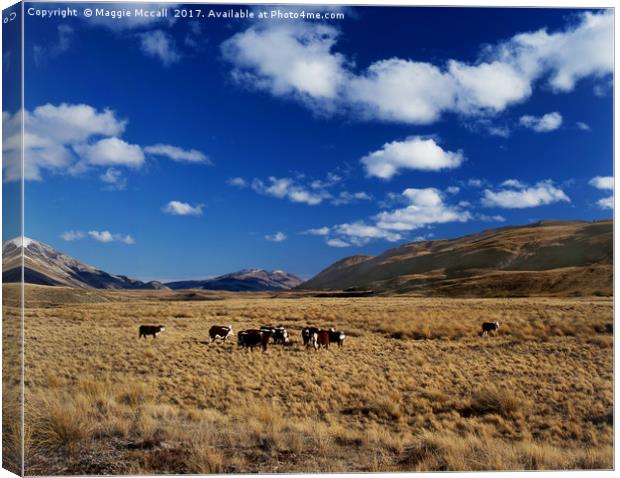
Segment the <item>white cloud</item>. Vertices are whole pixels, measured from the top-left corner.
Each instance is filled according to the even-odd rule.
[[[344,205],[354,203],[361,201],[367,201],[372,199],[372,196],[365,192],[355,192],[341,191],[338,196],[331,199],[331,204],[338,206],[339,205]]]
[[[108,168],[105,173],[99,176],[102,182],[106,183],[105,189],[110,190],[125,190],[127,183],[127,179],[124,177],[123,172],[118,169],[114,168]]]
[[[76,171],[81,172],[87,165],[94,166],[124,166],[137,169],[143,165],[145,159],[144,154],[140,146],[128,143],[121,139],[114,137],[102,139],[93,144],[85,144],[73,146],[82,159],[76,166]]]
[[[71,230],[65,232],[61,234],[61,238],[66,241],[72,241],[82,239],[86,236],[85,235],[82,231],[75,231]]]
[[[477,178],[470,178],[465,184],[469,187],[476,188],[480,188],[484,186],[486,184],[486,180],[481,179]]]
[[[103,231],[92,230],[88,231],[88,235],[98,242],[106,243],[115,242],[120,242],[129,245],[135,244],[135,240],[129,235],[118,234],[114,234],[106,230]]]
[[[326,236],[330,233],[330,228],[326,226],[324,227],[308,229],[302,233],[304,234],[319,236]]]
[[[493,191],[486,189],[483,194],[482,204],[487,207],[511,208],[516,209],[535,207],[560,202],[570,202],[570,198],[560,189],[554,186],[551,180],[538,182],[535,186],[529,186],[506,189],[501,189],[497,191]]]
[[[504,187],[517,188],[525,188],[526,186],[524,183],[518,180],[514,179],[510,179],[503,181],[500,185]]]
[[[459,193],[460,192],[460,188],[456,186],[451,186],[446,189],[446,191],[447,193],[452,194],[454,195]]]
[[[334,99],[346,74],[343,68],[344,59],[342,55],[332,53],[331,49],[336,41],[338,34],[337,29],[321,24],[312,25],[301,22],[293,23],[271,23],[269,27],[262,25],[257,25],[235,35],[220,46],[224,57],[236,66],[232,76],[248,85],[267,90],[276,95],[293,95],[302,100],[327,99]]]
[[[562,116],[557,112],[552,112],[539,117],[528,115],[521,116],[519,123],[525,127],[540,133],[553,131],[559,128],[562,123]]]
[[[261,180],[256,178],[251,182],[252,189],[257,193],[281,199],[285,198],[293,202],[304,203],[310,205],[317,205],[331,196],[326,191],[320,190],[311,190],[301,185],[295,183],[294,179],[286,178],[269,177],[267,185]]]
[[[287,238],[286,234],[285,234],[281,232],[276,232],[275,234],[271,235],[265,235],[265,239],[269,241],[276,242],[282,242],[286,240]]]
[[[465,222],[471,219],[471,214],[467,211],[455,206],[448,205],[443,201],[443,197],[440,191],[434,188],[419,189],[409,188],[402,193],[404,197],[409,203],[406,207],[379,213],[375,218],[377,224],[380,228],[388,230],[405,231],[409,231],[423,227],[430,224],[454,222]]]
[[[403,141],[396,141],[384,144],[382,149],[370,153],[361,159],[368,175],[385,179],[390,179],[402,169],[433,171],[445,169],[452,169],[458,167],[465,159],[461,151],[453,152],[442,149],[432,138],[410,137]]]
[[[379,59],[361,71],[355,69],[353,61],[334,50],[340,33],[333,27],[319,24],[297,23],[253,26],[224,42],[221,47],[224,58],[233,64],[233,77],[255,88],[265,90],[276,96],[292,97],[317,111],[355,115],[364,119],[419,124],[432,123],[448,112],[466,115],[494,114],[529,98],[537,82],[548,82],[554,92],[570,91],[580,79],[588,77],[608,77],[613,71],[613,11],[609,9],[596,13],[586,12],[576,17],[576,21],[563,30],[550,33],[545,29],[518,34],[499,44],[487,46],[477,60],[469,64],[452,58],[441,64],[399,58]]]
[[[341,239],[337,238],[334,238],[326,240],[326,244],[330,246],[330,247],[341,248],[349,247],[352,245],[351,244]]]
[[[598,189],[607,190],[614,190],[614,180],[613,176],[609,176],[605,177],[601,176],[593,177],[589,182],[590,185]]]
[[[590,131],[591,129],[591,128],[587,123],[579,121],[580,122],[576,122],[576,124],[577,128],[583,131]]]
[[[198,216],[202,215],[204,205],[198,204],[194,206],[184,202],[173,200],[165,205],[161,210],[166,213],[171,215],[190,216]]]
[[[503,216],[499,215],[495,215],[491,216],[483,214],[475,214],[475,219],[486,222],[505,222],[506,220]]]
[[[369,225],[362,221],[356,221],[358,222],[340,224],[333,227],[333,232],[338,235],[343,236],[345,241],[361,246],[375,239],[383,239],[389,242],[395,242],[403,238],[401,234],[384,229],[375,225]]]
[[[613,209],[614,207],[614,199],[613,195],[599,200],[598,199],[597,204],[603,209]]]
[[[604,177],[602,176],[598,176],[593,178],[589,182],[589,184],[594,187],[601,190],[614,191],[614,178],[611,176]],[[614,209],[614,197],[612,193],[612,195],[601,199],[596,202],[598,206],[603,209]]]
[[[144,151],[149,154],[168,157],[170,159],[174,161],[181,162],[198,163],[211,164],[211,162],[205,154],[195,149],[186,150],[178,147],[166,144],[157,144],[155,145],[144,147]]]
[[[145,163],[144,153],[141,146],[129,143],[119,137],[125,130],[127,120],[118,118],[115,112],[109,109],[98,110],[91,106],[83,104],[69,104],[63,103],[59,105],[46,104],[24,113],[24,180],[42,180],[44,171],[60,174],[64,173],[80,174],[94,167],[109,166],[139,168]],[[20,112],[13,113],[3,112],[3,169],[5,182],[21,180],[21,127],[22,117]],[[165,147],[169,158],[180,160],[200,160],[200,153],[195,150],[186,150],[168,145],[157,145]]]
[[[142,51],[148,55],[157,58],[167,67],[177,62],[182,58],[176,47],[175,41],[171,35],[161,30],[154,30],[139,34]]]
[[[247,181],[243,178],[239,177],[232,177],[234,178],[229,178],[226,182],[228,185],[233,186],[240,188],[246,188],[248,185]]]

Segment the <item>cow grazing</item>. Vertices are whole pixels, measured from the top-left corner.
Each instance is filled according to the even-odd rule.
[[[307,347],[314,346],[314,345],[310,343],[313,336],[320,331],[320,329],[316,327],[306,327],[304,328],[303,328],[301,333],[303,341],[304,346]]]
[[[218,338],[225,342],[227,338],[231,336],[233,332],[232,325],[223,326],[213,325],[209,330],[209,335],[212,343]]]
[[[289,335],[287,330],[282,326],[280,325],[275,327],[265,326],[261,326],[260,330],[264,333],[268,334],[272,339],[274,344],[286,345],[289,341]]]
[[[266,351],[270,335],[259,330],[246,330],[238,332],[238,347],[245,347],[251,350],[257,346],[261,346],[264,351]]]
[[[482,325],[482,331],[480,335],[484,336],[492,332],[494,333],[498,331],[499,329],[499,322],[484,322]]]
[[[159,334],[165,330],[165,325],[139,325],[139,338],[145,338],[149,335],[153,336],[153,338],[156,338],[158,334]]]
[[[315,348],[316,349],[321,348],[321,347],[326,349],[327,350],[329,349],[330,339],[330,332],[328,331],[320,330],[314,334]]]
[[[340,349],[344,344],[344,341],[346,337],[345,333],[341,331],[336,331],[334,328],[330,328],[328,332],[329,336],[329,339],[330,343],[336,343]]]

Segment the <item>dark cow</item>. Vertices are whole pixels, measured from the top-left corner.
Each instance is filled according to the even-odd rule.
[[[482,325],[482,331],[480,335],[484,336],[492,332],[494,333],[498,331],[499,329],[499,322],[484,322]]]
[[[313,338],[315,350],[321,347],[327,349],[329,348],[330,340],[330,332],[328,331],[320,330],[315,333]]]
[[[337,331],[333,328],[330,328],[328,332],[329,336],[329,339],[330,343],[337,343],[339,348],[341,348],[344,344],[345,339],[346,337],[345,333],[341,331]]]
[[[320,331],[320,329],[316,327],[306,327],[304,328],[303,328],[301,333],[303,341],[304,346],[307,347],[314,346],[314,345],[310,343],[314,335]]]
[[[238,347],[245,347],[251,350],[257,346],[261,346],[264,351],[266,351],[270,335],[259,330],[250,329],[252,330],[246,330],[238,332]]]
[[[276,327],[265,326],[261,326],[260,330],[264,333],[268,334],[272,339],[274,344],[286,345],[289,341],[289,337],[288,332],[283,326],[280,325]]]
[[[154,339],[157,335],[165,330],[165,325],[139,325],[139,338],[145,338],[149,335],[153,336]]]
[[[212,344],[218,338],[225,342],[227,338],[231,336],[233,332],[232,325],[222,326],[215,325],[210,328],[209,333],[210,338]]]

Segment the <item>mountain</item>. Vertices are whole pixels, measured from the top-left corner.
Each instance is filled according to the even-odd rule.
[[[215,290],[238,291],[269,291],[288,290],[300,285],[303,281],[294,275],[286,272],[277,270],[272,272],[261,269],[246,269],[240,271],[210,279],[170,282],[165,285],[172,289],[194,289]]]
[[[158,281],[144,282],[121,275],[113,275],[82,263],[71,257],[66,255],[43,243],[24,237],[23,241],[24,249],[24,281],[30,283],[44,285],[55,285],[82,288],[115,289],[168,289],[165,285]],[[19,282],[21,278],[21,258],[19,238],[3,242],[2,252],[3,270],[3,282]]]
[[[378,256],[353,256],[340,260],[299,286],[297,290],[324,290],[373,291],[377,293],[410,293],[424,295],[491,297],[541,295],[611,295],[613,288],[613,220],[595,222],[575,221],[542,221],[531,225],[493,229],[455,239],[414,242],[389,250]]]

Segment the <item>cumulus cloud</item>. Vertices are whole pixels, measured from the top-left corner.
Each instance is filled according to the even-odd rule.
[[[598,189],[605,190],[614,190],[614,180],[613,176],[596,176],[589,181],[590,185]]]
[[[604,177],[602,176],[598,176],[593,178],[589,182],[589,184],[594,187],[601,190],[612,191],[614,190],[614,178],[611,176]],[[603,209],[613,209],[614,205],[614,198],[613,193],[612,195],[601,199],[596,202],[598,206]]]
[[[165,67],[169,66],[180,61],[181,56],[177,49],[174,39],[170,34],[161,30],[153,30],[139,34],[141,48],[144,53],[160,60]]]
[[[282,242],[286,240],[287,238],[286,234],[285,234],[281,232],[276,232],[275,234],[269,235],[265,235],[265,239],[269,241],[276,242]]]
[[[233,65],[232,77],[251,87],[267,91],[276,96],[293,98],[318,111],[351,114],[364,119],[419,124],[433,123],[448,112],[466,115],[494,114],[529,98],[537,82],[546,82],[554,92],[571,91],[580,79],[588,77],[607,78],[613,71],[613,10],[586,12],[579,15],[576,21],[561,31],[549,32],[545,29],[517,34],[508,40],[485,48],[477,60],[469,63],[454,58],[438,64],[401,58],[380,59],[361,70],[354,69],[354,62],[335,50],[340,32],[332,26],[302,23],[278,23],[255,25],[225,41],[221,46],[223,57]]]
[[[59,105],[47,104],[37,107],[32,111],[27,110],[23,113],[24,133],[24,180],[43,180],[44,171],[59,174],[80,174],[97,167],[126,167],[136,169],[142,167],[145,162],[144,150],[140,145],[132,144],[120,138],[126,128],[127,120],[119,118],[112,109],[99,110],[89,105],[63,103]],[[5,182],[21,180],[21,142],[22,112],[13,113],[3,112],[3,169]],[[175,160],[196,161],[202,153],[192,150],[186,150],[168,145],[156,145],[164,148],[168,158]]]
[[[113,137],[103,139],[98,141],[93,144],[83,144],[74,146],[75,151],[79,154],[81,161],[75,166],[78,172],[84,169],[87,165],[94,166],[125,166],[131,168],[138,169],[143,165],[145,158],[141,146],[130,144],[119,138]]]
[[[539,117],[528,115],[521,116],[519,121],[522,126],[533,130],[533,131],[541,133],[548,132],[558,129],[562,123],[562,116],[557,112],[552,112]]]
[[[207,156],[199,150],[193,149],[188,150],[167,144],[157,144],[143,148],[145,152],[152,155],[164,156],[174,161],[181,162],[198,163],[211,164],[211,162]]]
[[[504,187],[519,188],[524,188],[526,187],[525,183],[515,179],[509,179],[504,181],[499,185]]]
[[[326,227],[315,228],[309,229],[303,232],[303,234],[313,235],[318,236],[326,236],[330,233],[330,228],[325,226]]]
[[[555,186],[551,180],[537,182],[534,186],[527,186],[523,184],[507,186],[503,189],[493,191],[489,189],[485,189],[483,195],[482,204],[487,207],[495,207],[513,209],[518,209],[534,207],[560,202],[570,202],[570,198],[560,189]]]
[[[329,196],[321,191],[313,191],[295,183],[293,179],[289,178],[284,178],[270,177],[266,183],[259,179],[255,178],[252,182],[252,189],[257,193],[281,199],[286,198],[293,202],[304,203],[308,205],[318,205]]]
[[[101,180],[105,185],[105,189],[110,190],[125,190],[127,183],[127,181],[123,174],[121,170],[114,168],[108,168],[105,173],[99,176]]]
[[[188,203],[183,202],[175,200],[172,200],[165,205],[161,210],[166,213],[171,215],[188,216],[198,216],[202,215],[204,205],[200,204],[193,206]]]
[[[82,231],[77,231],[71,230],[61,233],[61,238],[66,241],[72,241],[82,239],[86,236],[85,235]]]
[[[401,201],[404,205],[388,211],[384,211],[366,220],[362,220],[311,230],[316,235],[326,237],[327,244],[335,247],[362,246],[374,240],[384,240],[390,242],[395,242],[405,239],[409,232],[436,224],[452,222],[466,222],[473,218],[470,212],[461,207],[447,204],[444,200],[443,194],[434,188],[419,189],[409,188],[401,193]]]
[[[355,192],[341,191],[338,195],[330,200],[331,204],[336,205],[343,205],[360,202],[361,201],[368,201],[372,199],[371,195],[365,192]]]
[[[331,247],[340,248],[344,248],[349,247],[352,245],[351,244],[341,239],[337,238],[334,238],[326,240],[326,244],[330,246]]]
[[[246,188],[248,185],[247,181],[244,178],[240,177],[231,177],[233,178],[229,178],[226,182],[228,185],[233,186],[240,188]]]
[[[378,226],[383,229],[401,231],[409,231],[423,227],[430,224],[454,222],[465,222],[471,219],[471,214],[457,206],[452,206],[448,205],[444,202],[442,193],[438,190],[434,188],[417,189],[413,188],[408,188],[402,194],[409,204],[405,207],[389,211],[379,213],[375,218]]]
[[[360,160],[365,168],[367,175],[389,180],[402,169],[434,171],[457,168],[465,159],[461,151],[454,152],[444,150],[431,138],[424,138],[415,136],[402,141],[396,141],[384,144],[381,149],[368,154]]]

